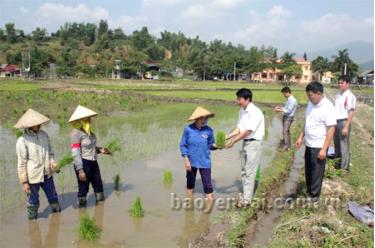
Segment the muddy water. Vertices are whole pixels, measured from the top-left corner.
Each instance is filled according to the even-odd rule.
[[[15,178],[15,168],[8,165],[15,164],[14,149],[15,137],[8,129],[0,128],[1,137],[6,142],[1,142],[1,164],[6,165],[2,171],[1,192],[1,201],[13,203],[10,206],[2,203],[0,241],[3,247],[163,247],[189,247],[189,240],[207,231],[211,221],[217,216],[220,211],[214,207],[212,213],[206,213],[200,209],[190,210],[172,210],[172,201],[177,205],[177,199],[171,197],[171,193],[182,200],[185,194],[185,173],[181,157],[175,148],[168,152],[164,151],[163,146],[168,147],[179,138],[182,126],[174,125],[168,128],[164,128],[154,123],[150,123],[145,127],[130,123],[120,118],[118,122],[123,124],[112,129],[107,129],[106,133],[98,132],[98,136],[106,140],[118,137],[129,142],[139,142],[139,135],[143,137],[143,143],[127,147],[130,150],[154,150],[158,155],[146,156],[153,153],[139,153],[137,159],[130,160],[128,155],[117,154],[114,158],[108,157],[101,157],[99,161],[104,182],[106,201],[96,205],[91,190],[88,199],[88,208],[78,210],[76,202],[76,183],[73,168],[64,168],[63,172],[54,177],[63,211],[53,215],[41,190],[39,217],[37,221],[27,221],[23,203],[25,199]],[[234,197],[240,189],[240,143],[230,150],[215,151],[212,156],[213,164],[213,183],[216,197]],[[103,230],[100,240],[94,242],[80,241],[78,232],[79,218],[85,213],[89,214]],[[274,117],[269,128],[269,138],[265,141],[261,164],[263,168],[273,159],[275,147],[279,141],[281,129],[281,123],[279,117]],[[45,127],[52,139],[54,145],[63,154],[70,151],[65,147],[68,143],[66,130],[60,130],[58,124],[52,123]],[[129,211],[132,203],[137,196],[141,197],[145,211],[145,217],[140,219],[130,218]],[[165,169],[171,170],[174,177],[173,185],[167,186],[163,185],[162,176]],[[120,190],[114,192],[113,178],[116,173],[120,174],[122,182]],[[204,196],[201,181],[198,175],[195,198]],[[236,120],[229,120],[229,122],[215,122],[216,127],[228,131],[226,128]],[[105,122],[96,125],[111,126],[113,122]],[[156,142],[153,147],[152,142],[161,138],[165,142]],[[158,133],[170,132],[169,138]]]
[[[270,212],[264,215],[256,224],[256,228],[255,232],[252,236],[249,241],[249,247],[266,247],[277,225],[279,218],[282,213],[282,208],[276,207],[278,206],[274,204],[274,205]],[[298,186],[300,173],[304,165],[304,147],[296,151],[294,158],[293,164],[291,168],[287,179],[284,184],[279,193],[282,196],[295,194]]]

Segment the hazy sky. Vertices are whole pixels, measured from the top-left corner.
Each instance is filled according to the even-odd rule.
[[[47,28],[50,32],[55,31],[65,22],[97,22],[101,19],[107,19],[111,28],[122,27],[125,33],[129,33],[146,25],[154,35],[159,36],[160,31],[167,30],[176,32],[181,31],[189,36],[199,35],[203,40],[208,41],[218,38],[236,44],[240,43],[248,47],[255,45],[272,45],[283,51],[287,50],[296,52],[313,51],[331,47],[353,41],[366,41],[373,42],[374,32],[374,8],[372,0],[290,0],[278,1],[256,0],[135,0],[115,0],[57,1],[53,2],[40,0],[0,0],[0,26],[8,22],[14,22],[17,27],[29,32],[38,26]]]

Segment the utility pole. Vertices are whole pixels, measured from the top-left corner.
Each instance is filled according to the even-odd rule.
[[[233,81],[237,80],[236,79],[236,62],[234,62],[234,74],[233,72],[234,76]]]
[[[347,73],[347,64],[345,62],[344,67],[344,75],[348,74]]]

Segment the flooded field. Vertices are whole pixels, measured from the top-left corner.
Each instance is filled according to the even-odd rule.
[[[193,210],[172,210],[173,199],[185,197],[185,170],[178,149],[179,140],[184,126],[188,124],[186,120],[196,105],[187,103],[177,104],[145,103],[143,107],[141,102],[137,105],[131,102],[127,105],[134,105],[134,110],[130,110],[103,100],[107,104],[102,107],[104,113],[93,119],[93,129],[97,136],[99,145],[103,145],[116,138],[121,139],[122,151],[112,156],[101,156],[99,162],[104,183],[106,201],[97,205],[91,190],[89,196],[87,209],[78,209],[76,198],[77,183],[72,167],[66,168],[54,178],[63,212],[53,215],[41,190],[41,205],[39,209],[39,217],[36,222],[26,220],[25,197],[18,182],[16,167],[15,145],[16,137],[9,125],[18,117],[10,110],[3,112],[0,133],[2,141],[0,145],[1,181],[1,222],[0,243],[6,247],[22,247],[26,246],[37,247],[159,247],[189,247],[189,240],[206,232],[210,224],[222,212],[214,207],[212,213],[207,213],[197,208]],[[213,152],[213,183],[215,197],[235,197],[240,189],[240,144],[231,149]],[[278,144],[281,130],[281,122],[278,116],[272,116],[271,111],[266,110],[268,133],[264,146],[261,167],[265,168],[275,155],[275,148]],[[44,127],[50,136],[57,160],[70,151],[69,144],[69,128],[60,121],[53,121]],[[238,110],[238,106],[208,105],[207,108],[216,113],[216,117],[208,123],[216,131],[228,131],[236,125]],[[93,218],[102,230],[101,238],[95,242],[81,241],[78,233],[79,217],[86,213]],[[72,102],[66,102],[67,109],[57,107],[53,108],[53,102],[49,99],[46,104],[33,100],[32,104],[42,113],[49,114],[53,120],[61,111],[68,115],[74,106]],[[139,219],[132,218],[129,213],[131,205],[137,196],[141,197],[146,217]],[[163,172],[167,169],[173,173],[173,183],[169,186],[163,185]],[[199,175],[197,180],[196,199],[204,196]],[[115,192],[113,180],[116,174],[121,176],[121,188]],[[27,106],[27,100],[23,96],[19,101],[19,108],[17,113]],[[57,95],[54,101],[64,105],[64,101]],[[99,107],[102,100],[98,100]]]

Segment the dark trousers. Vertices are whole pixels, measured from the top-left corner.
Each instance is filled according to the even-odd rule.
[[[39,205],[39,191],[40,187],[42,188],[50,204],[58,202],[58,197],[57,193],[55,189],[54,181],[52,175],[49,179],[47,176],[44,176],[44,182],[42,183],[30,184],[30,194],[29,192],[27,201],[29,205],[33,205],[34,206]]]
[[[349,133],[346,137],[342,135],[342,130],[344,127],[347,120],[348,119],[344,119],[342,120],[337,120],[337,124],[335,130],[334,142],[335,148],[335,158],[339,158],[339,168],[349,170],[350,156],[349,144],[350,126],[349,129]]]
[[[283,137],[282,144],[284,147],[285,148],[290,148],[291,146],[291,141],[290,128],[292,123],[295,117],[283,116]]]
[[[76,171],[76,173],[78,184],[78,197],[84,197],[88,194],[89,189],[90,182],[93,188],[95,193],[102,193],[103,191],[103,185],[99,167],[97,161],[93,161],[82,159],[83,165],[83,169],[86,175],[86,181],[80,181],[78,171]]]
[[[311,148],[306,146],[305,153],[305,174],[307,190],[308,194],[312,197],[318,197],[320,196],[323,179],[326,164],[326,160],[320,160],[317,158],[320,150],[322,149],[320,148]]]
[[[200,176],[201,174],[201,176],[204,192],[207,194],[209,194],[213,192],[213,189],[211,181],[211,168],[199,168]],[[198,169],[198,168],[193,167],[191,167],[191,171],[187,171],[186,175],[187,181],[187,189],[194,189],[195,185],[196,177]]]

